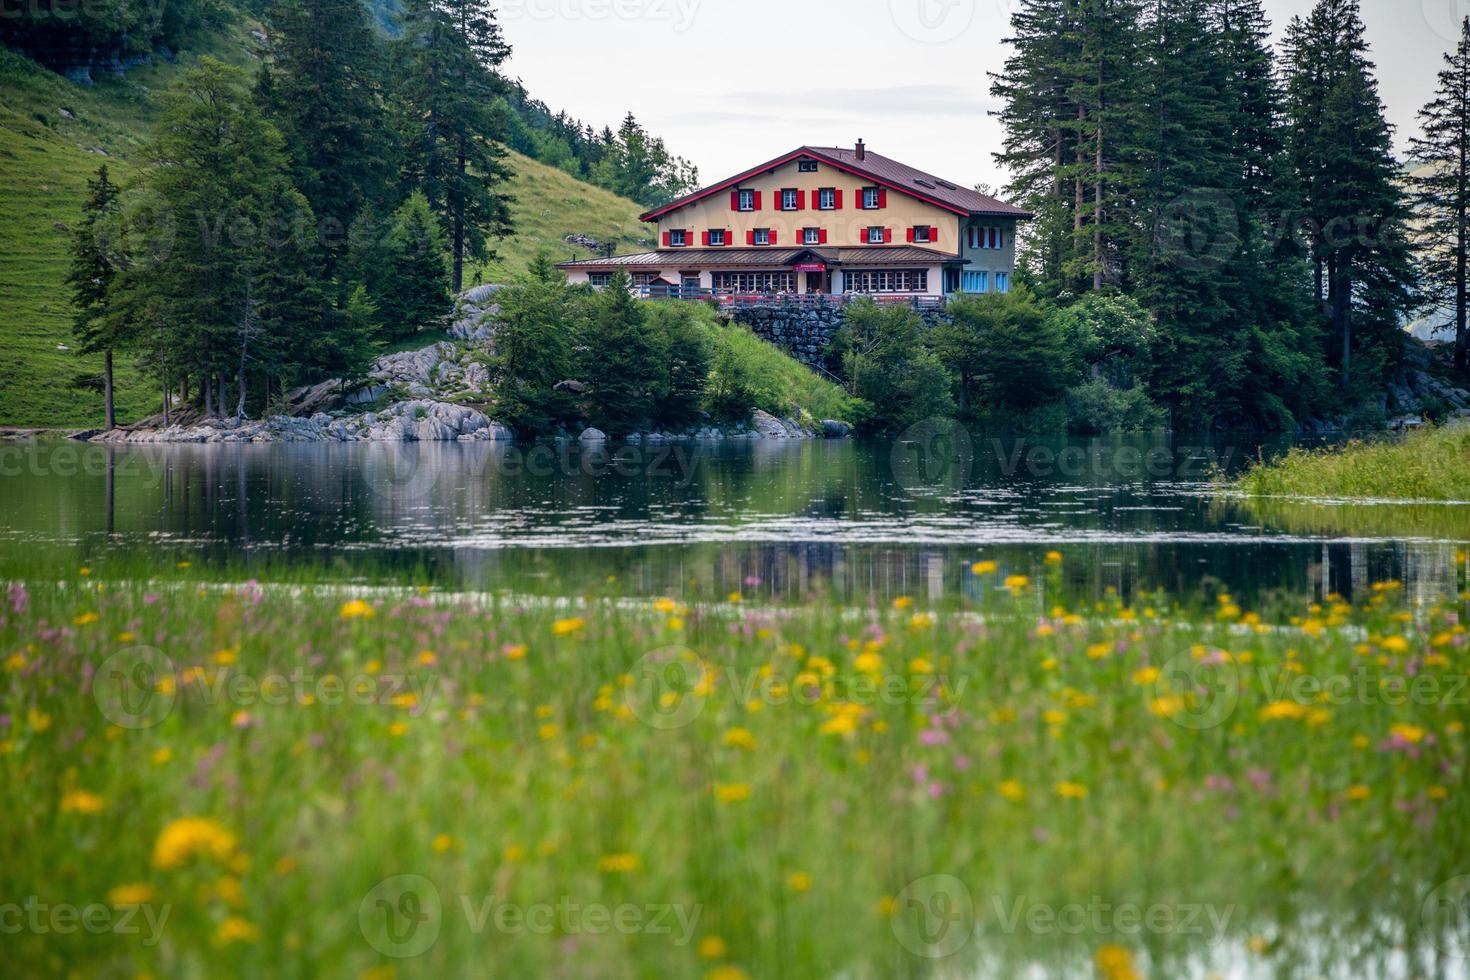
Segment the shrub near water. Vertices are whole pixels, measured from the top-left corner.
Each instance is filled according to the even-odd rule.
[[[1271,626],[1224,595],[1202,612],[1156,597],[1069,612],[1037,601],[1042,584],[983,560],[967,570],[968,609],[928,613],[904,598],[885,608],[752,608],[737,594],[717,606],[689,608],[671,599],[529,606],[399,590],[370,593],[106,582],[89,573],[66,583],[11,585],[0,610],[0,899],[145,912],[137,931],[61,931],[45,915],[5,939],[13,975],[456,977],[503,975],[780,977],[926,975],[1020,975],[1022,960],[1045,960],[1072,976],[1203,976],[1202,957],[1250,955],[1266,975],[1289,975],[1306,951],[1377,976],[1390,955],[1424,964],[1447,924],[1421,918],[1427,893],[1470,869],[1463,681],[1469,655],[1461,605],[1410,608],[1393,582],[1358,600],[1288,610]],[[1129,930],[1106,909],[1151,909],[1171,925]],[[1094,907],[1077,929],[1045,916]]]
[[[1237,488],[1250,495],[1301,495],[1321,497],[1354,497],[1432,500],[1470,500],[1470,424],[1411,432],[1401,440],[1369,443],[1353,442],[1339,448],[1316,450],[1294,449],[1279,461],[1255,466],[1238,479]]]

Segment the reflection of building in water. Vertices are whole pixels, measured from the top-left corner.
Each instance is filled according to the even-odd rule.
[[[1335,594],[1352,601],[1361,599],[1376,582],[1401,581],[1412,603],[1426,605],[1456,596],[1460,590],[1459,571],[1455,558],[1458,547],[1448,542],[1400,541],[1382,545],[1363,542],[1324,542],[1320,547],[1320,560],[1309,566],[1315,596],[1320,600]]]

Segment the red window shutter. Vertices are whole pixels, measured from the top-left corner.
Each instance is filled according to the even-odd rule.
[[[740,193],[737,189],[731,192],[731,211],[739,211],[739,199]]]
[[[910,243],[914,243],[916,239],[916,229],[912,226],[907,229],[907,241]]]
[[[755,210],[758,211],[762,209],[762,196],[760,191],[755,191],[753,197],[753,205]]]
[[[805,210],[806,204],[806,193],[801,190],[797,190],[797,210]]]
[[[752,229],[747,231],[747,237],[748,245],[755,245],[755,231]]]
[[[778,233],[774,228],[770,232],[769,240],[771,245],[776,245],[778,240]]]
[[[841,210],[843,206],[843,191],[839,189],[835,191],[835,209]]]
[[[733,229],[726,229],[724,239],[725,245],[728,246],[733,244]]]
[[[886,209],[887,205],[887,192],[886,188],[879,188],[878,195],[878,205],[879,209]]]
[[[828,241],[828,231],[824,228],[819,230],[819,243],[825,245]]]
[[[664,231],[662,235],[662,241],[663,247],[670,247],[671,243],[671,231]]]
[[[702,233],[702,245],[706,247],[710,246],[710,233],[706,231]]]
[[[931,226],[929,230],[929,240],[931,244],[937,244],[939,240],[939,229],[935,226]]]
[[[892,239],[892,228],[884,228],[884,243],[891,243]]]

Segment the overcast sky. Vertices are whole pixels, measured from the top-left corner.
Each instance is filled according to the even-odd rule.
[[[872,149],[963,184],[1004,185],[1006,176],[991,160],[1001,138],[986,73],[1002,69],[1012,0],[499,0],[500,15],[515,52],[508,68],[537,97],[594,125],[615,125],[629,109],[667,142],[670,150],[694,160],[707,184],[801,145],[849,145],[862,136]],[[1470,13],[1470,0],[1363,0],[1363,13],[1381,90],[1401,148],[1414,128],[1415,113],[1431,94],[1443,52],[1452,46],[1460,16]],[[1278,39],[1291,16],[1308,12],[1313,0],[1265,0]]]

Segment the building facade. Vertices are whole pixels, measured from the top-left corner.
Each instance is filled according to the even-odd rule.
[[[1016,225],[1032,216],[1024,210],[872,152],[861,141],[853,148],[804,147],[642,215],[642,221],[658,224],[657,251],[560,264],[572,283],[605,284],[617,267],[625,268],[646,295],[724,295],[831,294],[937,298],[956,293],[1007,292],[1014,270]]]

